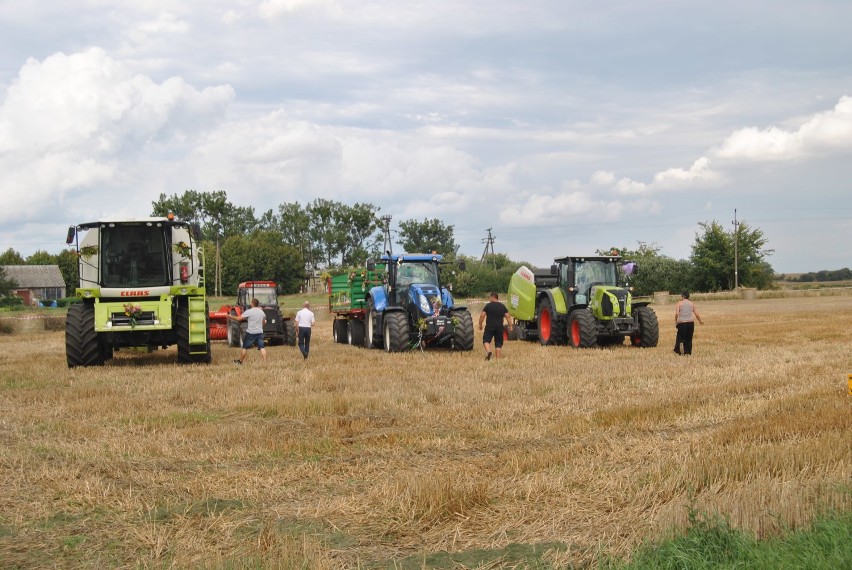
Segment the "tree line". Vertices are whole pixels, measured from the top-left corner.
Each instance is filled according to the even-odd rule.
[[[449,260],[465,259],[466,271],[448,270],[445,275],[457,296],[478,296],[491,291],[506,291],[512,274],[522,265],[533,267],[529,263],[510,259],[503,253],[486,254],[481,259],[460,254],[454,235],[454,226],[444,224],[440,219],[400,220],[391,244],[387,243],[389,217],[383,218],[379,207],[369,203],[350,204],[319,198],[307,203],[287,202],[259,214],[250,206],[239,206],[230,202],[225,191],[203,192],[189,190],[179,195],[162,194],[152,204],[151,216],[165,216],[171,212],[179,219],[199,225],[206,259],[207,291],[215,295],[233,295],[240,281],[254,279],[275,280],[285,294],[305,291],[321,273],[362,267],[368,258],[380,256],[386,249],[411,252],[439,252]],[[734,285],[763,289],[772,288],[775,277],[767,258],[772,252],[762,231],[745,223],[738,224],[735,235],[714,221],[700,223],[689,259],[676,259],[663,255],[659,246],[638,241],[638,248],[619,247],[602,249],[601,253],[617,249],[624,258],[639,262],[640,271],[629,280],[637,295],[650,295],[657,291],[717,291],[734,289]],[[25,259],[11,248],[0,256],[0,264],[59,265],[69,292],[77,287],[77,258],[73,251],[64,250],[54,255],[40,250]],[[0,267],[0,286],[4,276]]]

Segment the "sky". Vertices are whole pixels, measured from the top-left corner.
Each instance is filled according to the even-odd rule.
[[[570,0],[437,0],[429,1],[314,0],[56,1],[0,3],[0,219],[0,250],[61,252],[68,226],[102,218],[147,217],[160,194],[224,190],[234,205],[253,207],[257,216],[282,204],[322,199],[373,204],[394,221],[436,219],[452,226],[462,254],[480,257],[490,228],[496,251],[541,268],[557,257],[646,244],[675,259],[688,259],[702,222],[716,222],[732,232],[734,219],[764,233],[775,272],[792,273],[852,267],[852,33],[852,3],[847,0],[582,1]]]

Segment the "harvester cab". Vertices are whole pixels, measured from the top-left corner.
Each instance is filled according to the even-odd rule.
[[[79,285],[75,294],[81,300],[69,308],[66,324],[66,354],[68,367],[101,365],[112,358],[115,350],[130,347],[151,350],[177,344],[178,363],[209,363],[211,359],[207,326],[206,293],[204,283],[203,255],[198,243],[198,227],[170,217],[99,221],[70,226],[65,243],[73,246],[78,258]]]

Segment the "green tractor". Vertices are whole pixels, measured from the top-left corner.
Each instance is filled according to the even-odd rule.
[[[629,338],[631,345],[638,347],[656,347],[659,339],[659,327],[656,314],[647,302],[634,302],[630,288],[618,285],[620,276],[622,281],[639,270],[637,264],[612,255],[570,256],[557,259],[549,269],[534,271],[522,266],[511,278],[509,289],[510,313],[516,322],[509,336],[514,339],[537,340],[543,345],[560,345],[569,344],[574,347],[585,348],[623,343],[625,337]]]

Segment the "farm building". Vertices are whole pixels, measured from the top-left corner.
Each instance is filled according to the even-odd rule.
[[[47,304],[56,299],[64,298],[66,294],[66,286],[61,272],[58,265],[4,265],[5,277],[16,284],[13,293],[23,299],[25,305],[36,305],[40,302]]]

